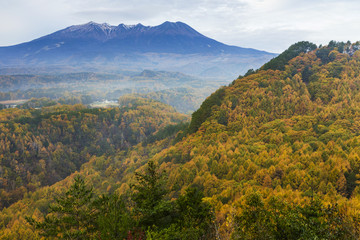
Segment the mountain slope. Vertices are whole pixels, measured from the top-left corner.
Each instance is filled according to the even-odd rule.
[[[40,110],[34,109],[25,110],[15,109],[5,109],[0,112],[1,171],[0,184],[0,209],[6,207],[22,198],[25,193],[32,191],[42,186],[51,185],[63,179],[79,169],[81,165],[89,160],[91,156],[100,156],[106,154],[113,154],[117,151],[124,150],[143,141],[148,137],[156,133],[161,128],[170,124],[175,124],[187,120],[187,116],[178,113],[171,107],[157,101],[140,98],[132,98],[128,97],[126,105],[122,100],[121,108],[105,109],[89,109],[82,105],[45,107]]]
[[[95,157],[81,168],[80,174],[93,183],[99,192],[114,191],[118,193],[126,193],[133,182],[134,171],[141,168],[150,160],[155,160],[168,175],[167,187],[170,192],[169,198],[176,198],[189,187],[196,187],[202,190],[206,196],[204,200],[212,204],[216,213],[216,224],[222,239],[259,239],[259,233],[265,239],[277,239],[281,236],[290,239],[311,239],[323,237],[327,239],[359,239],[358,219],[360,206],[360,192],[358,178],[360,171],[360,140],[359,136],[360,126],[360,57],[359,44],[349,44],[335,43],[312,51],[298,52],[296,57],[286,62],[283,70],[262,70],[238,79],[232,85],[220,89],[206,100],[201,107],[201,118],[189,134],[179,133],[174,142],[167,138],[148,144],[139,144],[126,153],[122,152],[110,157]],[[50,188],[42,189],[2,212],[0,222],[6,222],[9,229],[4,229],[3,234],[16,233],[24,214],[40,216],[45,213],[44,204],[40,198],[45,192],[55,194],[60,186],[70,182],[70,178]],[[197,121],[194,113],[192,121]],[[243,224],[245,216],[249,220]],[[19,209],[23,209],[23,213],[19,213]]]
[[[86,24],[71,26],[67,28],[34,40],[30,42],[17,45],[11,47],[12,49],[31,50],[30,54],[44,54],[47,52],[57,50],[74,50],[75,47],[80,48],[87,49],[91,46],[101,46],[105,51],[111,49],[121,51],[121,53],[142,52],[169,53],[192,54],[198,53],[215,54],[225,53],[240,54],[258,54],[256,55],[266,54],[266,52],[248,48],[244,48],[226,45],[209,38],[203,35],[184,23],[180,22],[165,22],[162,24],[154,27],[144,26],[140,24],[128,26],[123,24],[116,26],[111,26],[107,24],[99,24],[92,22]]]
[[[201,59],[207,59],[208,64],[201,63],[198,67],[197,74],[220,65],[220,69],[225,69],[229,76],[228,67],[235,67],[234,64],[238,64],[237,68],[245,69],[252,66],[258,66],[276,55],[253,49],[225,45],[203,35],[184,23],[180,22],[165,22],[158,26],[150,27],[139,24],[130,26],[122,24],[115,26],[90,22],[86,24],[72,26],[32,41],[9,47],[0,47],[0,66],[16,66],[29,65],[33,66],[56,65],[73,65],[77,66],[88,65],[109,64],[113,66],[117,65],[123,68],[149,68],[159,70],[176,70],[185,69],[187,74],[194,70],[191,65]],[[245,58],[250,63],[245,66],[246,61]],[[165,63],[171,59],[171,64]]]

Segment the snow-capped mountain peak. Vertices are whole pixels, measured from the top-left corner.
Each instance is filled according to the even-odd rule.
[[[115,26],[112,26],[106,23],[99,24],[91,21],[85,24],[79,25],[75,25],[71,26],[64,30],[62,31],[67,32],[67,31],[71,32],[78,31],[87,32],[94,31],[92,30],[98,29],[102,30],[104,33],[108,33],[112,31],[112,30],[116,28]]]
[[[217,69],[220,63],[230,68],[239,69],[242,60],[237,63],[237,59],[247,58],[256,59],[270,59],[275,55],[253,49],[248,49],[226,45],[201,34],[183,22],[165,22],[157,26],[150,27],[141,24],[131,25],[122,24],[115,26],[105,23],[88,22],[80,25],[74,25],[26,43],[8,47],[0,47],[0,65],[9,66],[14,65],[39,64],[86,65],[92,63],[96,65],[101,63],[105,65],[125,66],[125,68],[132,67],[154,66],[159,69],[177,66],[178,64],[189,73],[193,71],[203,71],[201,66],[207,69]],[[255,68],[249,62],[243,69]],[[177,57],[184,59],[176,62]]]

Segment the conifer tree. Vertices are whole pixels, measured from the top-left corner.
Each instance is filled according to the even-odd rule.
[[[138,183],[132,187],[135,191],[131,199],[135,202],[135,215],[137,215],[138,221],[141,227],[146,228],[155,226],[156,227],[162,227],[167,224],[171,222],[171,218],[170,214],[171,210],[171,206],[170,202],[165,200],[165,195],[167,192],[165,188],[165,177],[164,173],[159,171],[157,165],[153,161],[149,161],[144,172],[145,173],[135,173],[136,181],[137,179]]]
[[[40,231],[40,235],[48,238],[63,239],[89,239],[93,237],[96,229],[96,216],[98,213],[94,207],[93,202],[94,193],[92,188],[87,186],[83,178],[79,177],[75,177],[75,182],[70,187],[68,191],[63,195],[56,199],[56,203],[50,206],[50,210],[44,221],[42,222],[37,221],[32,218],[27,218],[27,220],[36,230]]]

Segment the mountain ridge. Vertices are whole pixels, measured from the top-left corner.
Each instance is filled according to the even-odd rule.
[[[130,68],[175,71],[198,75],[205,72],[209,75],[219,72],[220,73],[225,71],[226,75],[235,72],[243,72],[250,68],[258,67],[276,55],[271,53],[250,48],[245,48],[227,45],[205,36],[183,22],[171,22],[167,21],[157,26],[145,26],[141,24],[131,25],[120,24],[116,26],[112,26],[106,23],[100,24],[93,22],[80,25],[74,25],[28,42],[6,47],[0,47],[0,67],[16,66],[73,65],[81,67],[88,65],[97,67],[102,66],[125,69]],[[220,70],[214,72],[214,68]]]
[[[13,47],[29,44],[35,44],[47,40],[60,40],[60,42],[54,42],[51,44],[57,44],[57,48],[64,44],[66,40],[78,39],[95,40],[103,43],[112,40],[123,40],[129,38],[149,36],[153,37],[162,34],[170,36],[186,36],[192,38],[203,38],[214,45],[206,44],[201,47],[214,48],[226,53],[228,47],[229,48],[236,49],[249,52],[258,53],[256,52],[267,53],[266,51],[257,50],[252,48],[245,48],[229,45],[227,45],[207,37],[198,32],[188,25],[182,22],[171,22],[167,21],[157,26],[145,26],[139,23],[135,25],[126,25],[122,23],[117,26],[110,25],[106,23],[99,24],[91,21],[87,23],[78,25],[73,25],[68,27],[44,36],[30,41],[10,46],[5,46],[0,48]],[[150,51],[155,49],[142,49],[145,51]],[[217,49],[221,47],[224,49]]]

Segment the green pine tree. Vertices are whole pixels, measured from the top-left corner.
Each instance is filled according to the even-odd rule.
[[[55,204],[51,205],[50,206],[49,214],[45,218],[43,222],[40,222],[28,217],[27,220],[41,235],[47,238],[60,239],[89,239],[94,238],[96,230],[96,218],[98,213],[93,204],[94,193],[92,188],[86,185],[84,179],[80,177],[76,177],[74,182],[66,193],[55,200]]]

